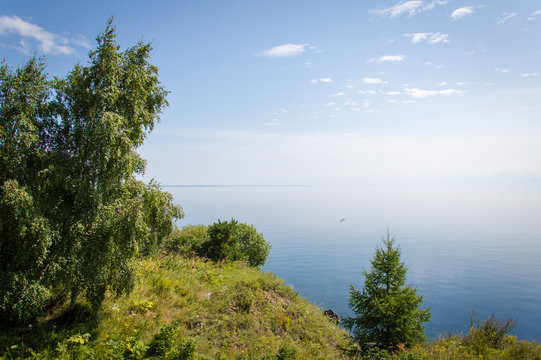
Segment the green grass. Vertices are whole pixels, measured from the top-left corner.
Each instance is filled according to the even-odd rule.
[[[356,347],[350,343],[347,334],[323,315],[320,309],[301,297],[273,274],[263,272],[240,262],[215,263],[176,255],[161,255],[137,260],[137,285],[130,295],[117,298],[109,295],[98,313],[93,313],[87,304],[79,303],[72,307],[67,306],[67,299],[57,298],[49,302],[47,314],[34,323],[16,328],[0,328],[0,359],[243,359],[274,360],[297,359],[343,359],[348,352],[351,357],[370,359],[421,360],[469,360],[473,359],[504,360],[510,359],[541,360],[541,345],[536,342],[520,340],[507,334],[514,324],[510,321],[498,321],[492,318],[472,324],[468,334],[447,336],[427,344],[423,344],[391,354],[375,349],[363,354],[355,353]]]
[[[98,315],[93,315],[83,303],[73,310],[58,303],[48,315],[32,326],[2,331],[0,338],[0,353],[6,359],[16,358],[73,359],[100,358],[107,359],[138,358],[251,359],[296,359],[314,358],[329,359],[341,357],[339,347],[348,344],[346,333],[326,318],[319,309],[300,296],[273,274],[262,272],[243,263],[217,263],[169,255],[141,259],[137,264],[138,282],[131,295],[118,298],[108,297]]]

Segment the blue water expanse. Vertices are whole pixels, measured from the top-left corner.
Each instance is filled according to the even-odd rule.
[[[218,220],[236,219],[254,225],[273,246],[264,270],[274,272],[311,301],[324,308],[331,308],[341,315],[351,315],[347,303],[350,283],[359,289],[363,286],[362,270],[370,267],[369,261],[387,228],[393,233],[402,251],[402,257],[408,269],[408,280],[424,297],[424,306],[432,308],[432,318],[426,327],[427,337],[434,338],[441,334],[463,332],[469,328],[471,313],[475,309],[476,318],[483,319],[493,314],[499,319],[514,318],[518,323],[513,333],[522,338],[541,341],[541,186],[536,183],[506,184],[416,184],[368,186],[260,186],[165,187],[185,210],[186,216],[179,224],[210,224]]]

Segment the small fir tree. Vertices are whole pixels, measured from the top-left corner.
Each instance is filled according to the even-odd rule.
[[[371,260],[371,268],[369,272],[363,271],[365,282],[362,291],[356,290],[352,284],[350,288],[349,306],[356,315],[344,319],[344,325],[363,349],[375,346],[394,351],[400,343],[409,346],[425,341],[424,327],[423,323],[429,321],[431,314],[430,309],[420,309],[423,296],[418,296],[415,288],[405,285],[407,268],[400,260],[401,253],[399,247],[394,246],[394,238],[388,230],[381,246],[377,248],[375,256]]]

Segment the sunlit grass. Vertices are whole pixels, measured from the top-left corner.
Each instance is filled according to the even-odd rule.
[[[134,359],[155,356],[159,358],[178,358],[183,351],[188,352],[197,358],[250,359],[261,359],[270,356],[329,359],[341,357],[339,347],[347,343],[346,333],[328,320],[319,309],[300,296],[273,274],[262,272],[243,263],[213,263],[194,258],[166,255],[160,255],[139,260],[137,264],[138,281],[131,295],[117,298],[108,296],[95,320],[81,319],[63,324],[53,325],[67,308],[60,306],[31,331],[14,331],[2,338],[2,344],[9,348],[4,357],[28,356],[38,358],[130,358]],[[31,337],[37,330],[43,333],[40,342],[35,342]],[[157,334],[162,334],[161,341],[156,340]]]

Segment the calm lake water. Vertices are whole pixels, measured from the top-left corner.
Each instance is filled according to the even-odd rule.
[[[186,216],[179,224],[210,224],[219,219],[228,220],[232,218],[254,225],[273,246],[264,270],[274,272],[310,300],[323,308],[331,308],[341,315],[351,315],[347,303],[350,283],[359,289],[363,286],[362,270],[370,267],[369,261],[387,228],[393,233],[402,251],[402,258],[408,268],[408,280],[424,297],[424,306],[432,308],[432,318],[425,328],[430,339],[444,333],[467,331],[471,314],[474,309],[477,318],[483,319],[493,314],[499,319],[512,318],[519,321],[513,333],[523,338],[541,340],[541,186],[534,182],[517,184],[423,184],[329,187],[165,187],[184,209]]]

